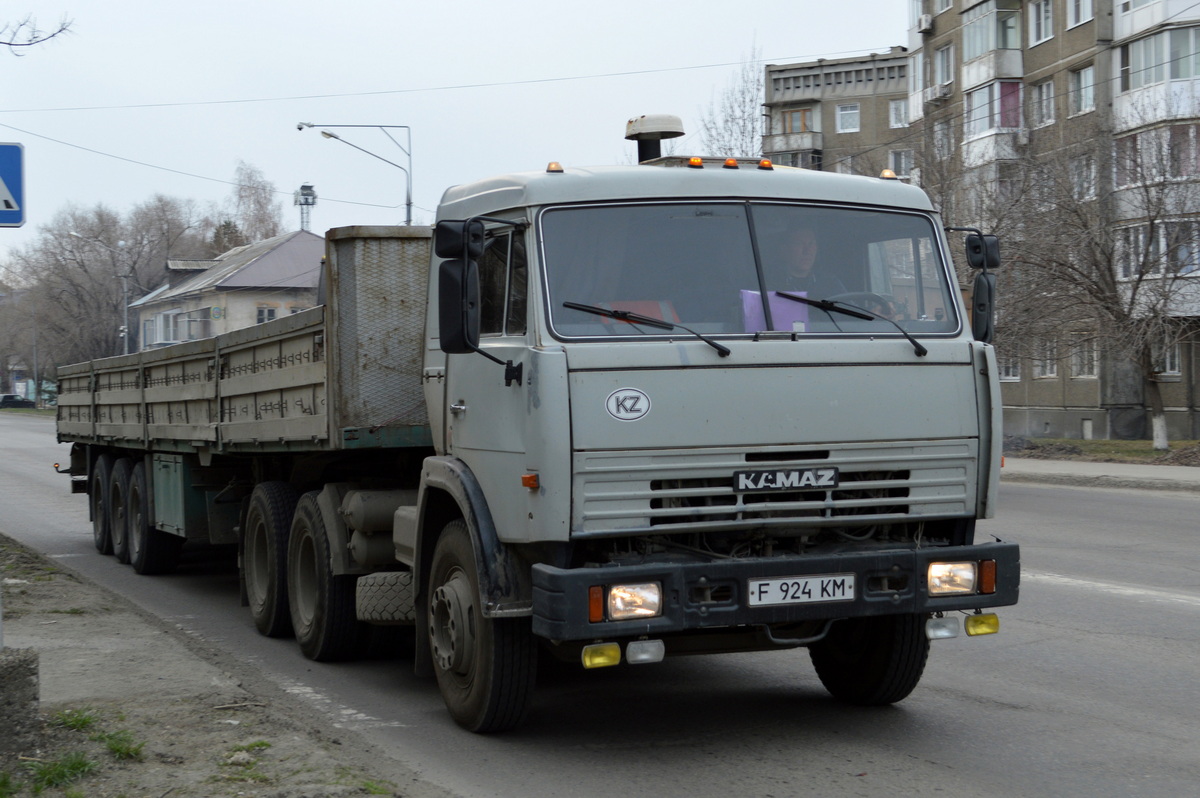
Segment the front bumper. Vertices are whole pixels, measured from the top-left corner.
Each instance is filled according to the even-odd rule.
[[[540,637],[562,641],[667,634],[691,631],[880,615],[916,614],[1007,606],[1018,602],[1020,574],[1019,546],[1014,543],[989,543],[976,545],[712,561],[649,561],[643,564],[564,569],[542,564],[533,566],[533,631]],[[854,573],[855,593],[852,600],[765,606],[749,606],[747,580]],[[589,622],[589,588],[594,585],[658,582],[662,585],[663,611],[660,617],[622,621]],[[997,564],[995,593],[942,596],[929,596],[926,583],[929,562],[994,560]]]

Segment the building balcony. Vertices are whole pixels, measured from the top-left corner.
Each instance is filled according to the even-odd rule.
[[[823,149],[823,133],[810,131],[810,132],[767,135],[763,137],[763,149],[764,155],[781,152],[798,152]]]
[[[1014,49],[998,49],[989,52],[962,65],[961,76],[964,91],[1002,79],[1020,79],[1024,78],[1022,51]]]

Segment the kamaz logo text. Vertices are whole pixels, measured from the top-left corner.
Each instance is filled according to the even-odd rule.
[[[738,471],[733,474],[735,490],[741,492],[799,490],[811,488],[831,488],[839,485],[839,473],[837,468],[792,469],[765,471]]]

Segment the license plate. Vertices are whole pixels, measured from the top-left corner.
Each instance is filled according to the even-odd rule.
[[[748,606],[762,606],[828,602],[851,601],[855,600],[855,573],[775,578],[748,581]]]
[[[839,470],[835,467],[818,467],[814,468],[762,470],[756,471],[737,471],[733,473],[734,487],[737,492],[791,491],[837,487],[839,483]]]

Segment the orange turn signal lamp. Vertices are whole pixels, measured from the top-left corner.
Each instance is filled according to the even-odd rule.
[[[528,489],[538,489],[540,486],[539,474],[535,473],[523,474],[521,477],[521,482],[522,486]]]

